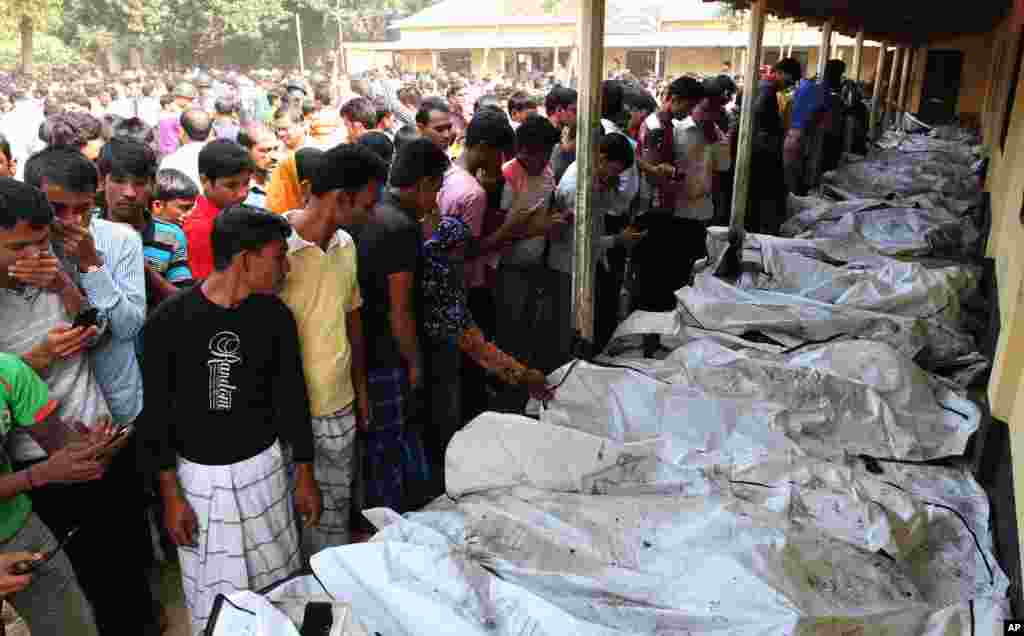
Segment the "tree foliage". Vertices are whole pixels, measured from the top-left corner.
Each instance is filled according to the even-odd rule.
[[[82,60],[77,51],[65,45],[61,38],[45,33],[37,33],[34,38],[33,54],[35,62],[42,65],[65,65],[82,63]],[[20,63],[21,50],[19,40],[15,38],[6,38],[0,41],[0,68],[13,68]]]
[[[214,63],[222,57],[224,48],[237,38],[260,38],[289,18],[281,0],[65,0],[66,12],[62,36],[67,43],[87,49],[101,48],[105,34],[110,34],[120,43],[125,37],[132,38],[149,48],[158,59],[166,64],[188,65],[199,62]]]
[[[52,21],[59,21],[62,14],[63,6],[61,0],[0,0],[0,32],[17,33],[23,17],[30,17],[35,30],[44,30]]]

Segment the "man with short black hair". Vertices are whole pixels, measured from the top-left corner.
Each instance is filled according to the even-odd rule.
[[[130,425],[142,409],[141,377],[134,355],[134,341],[145,319],[145,288],[141,240],[131,228],[94,216],[89,202],[93,201],[99,188],[99,176],[95,166],[82,155],[69,149],[51,148],[36,154],[26,163],[26,182],[41,189],[55,210],[57,221],[53,238],[56,254],[62,259],[74,282],[85,292],[85,303],[99,310],[101,323],[108,327],[109,335],[93,353],[94,370],[109,404],[115,424]],[[121,184],[109,182],[113,168],[109,150],[99,158],[105,171],[103,186],[121,192]],[[128,185],[130,197],[107,198],[119,209],[133,206],[138,183]],[[130,170],[152,170],[152,166],[136,164]],[[125,178],[124,164],[119,164],[117,178]],[[119,139],[116,145],[138,143]]]
[[[134,344],[145,318],[146,301],[141,240],[131,228],[93,216],[92,207],[100,181],[95,165],[78,152],[68,148],[50,148],[34,155],[26,164],[26,182],[42,190],[56,213],[52,236],[53,251],[62,260],[64,306],[73,317],[90,307],[98,309],[97,322],[103,332],[90,351],[88,381],[94,381],[101,394],[104,409],[118,426],[132,426],[143,408],[143,387]],[[146,568],[151,552],[141,484],[137,480],[133,450],[119,456],[102,481],[80,491],[42,488],[33,495],[36,510],[53,531],[61,534],[99,514],[122,529],[126,558],[111,566],[95,549],[105,540],[104,530],[91,526],[82,528],[78,544],[67,549],[85,593],[92,602],[100,630],[115,633],[159,628]],[[131,204],[126,197],[117,198],[123,184],[111,184],[109,177],[114,172],[109,159],[101,155],[104,165],[104,183],[115,196],[106,201],[119,210]],[[42,454],[35,445],[16,445],[12,454],[16,461],[27,464],[41,460]],[[111,590],[108,578],[116,566],[118,578],[127,581],[130,592]],[[72,400],[74,387],[70,395],[50,385],[63,402]],[[126,593],[133,595],[127,613],[122,602]],[[117,144],[138,144],[127,140],[118,140]],[[88,391],[88,383],[76,389]]]
[[[317,85],[314,92],[315,98],[314,104],[315,111],[309,122],[309,135],[315,145],[327,150],[343,140],[338,137],[341,130],[341,116],[337,110],[331,107],[332,102],[331,89],[329,83],[322,83]]]
[[[536,100],[524,91],[517,91],[510,96],[508,102],[508,112],[513,128],[518,128],[528,116],[537,112],[538,106]]]
[[[233,94],[230,94],[217,97],[214,103],[215,115],[212,125],[214,136],[218,139],[225,139],[236,142],[239,132],[238,112],[240,107],[237,97]]]
[[[340,111],[347,133],[348,143],[356,143],[363,134],[375,128],[377,123],[376,114],[376,109],[372,102],[366,97],[356,97],[346,102]]]
[[[675,291],[688,283],[694,263],[705,254],[706,223],[713,215],[713,204],[710,197],[712,172],[716,162],[708,159],[706,139],[702,130],[689,115],[705,96],[703,85],[695,79],[683,76],[672,81],[663,97],[660,110],[648,117],[640,131],[640,146],[641,166],[653,191],[652,208],[643,218],[641,225],[649,234],[637,247],[632,259],[638,280],[634,298],[635,308],[651,311],[670,311],[676,307]],[[645,340],[646,353],[651,354],[657,343],[657,336]],[[729,166],[719,164],[718,168],[725,169]]]
[[[444,152],[448,151],[455,139],[449,106],[445,101],[439,98],[428,98],[423,100],[415,116],[416,125],[420,135],[428,139]]]
[[[368,392],[372,425],[367,434],[367,452],[366,507],[383,506],[403,510],[404,475],[399,443],[405,433],[412,391],[423,385],[423,367],[416,316],[416,299],[420,285],[422,230],[421,220],[433,212],[449,161],[441,147],[429,139],[419,137],[403,145],[392,166],[389,191],[375,209],[372,220],[363,228],[358,245],[359,279],[364,302],[364,327],[368,356]]]
[[[309,529],[320,521],[321,500],[313,474],[313,448],[309,407],[295,319],[278,297],[289,269],[286,240],[292,230],[282,217],[244,206],[235,206],[214,219],[211,240],[215,269],[204,282],[162,304],[146,323],[144,369],[148,389],[145,422],[145,456],[158,474],[166,527],[178,549],[185,597],[194,636],[203,632],[218,594],[259,589],[286,577],[302,567],[295,511]],[[290,487],[282,443],[288,443],[295,466],[295,490]]]
[[[203,194],[197,201],[195,209],[185,222],[184,227],[189,247],[189,266],[195,280],[204,280],[214,269],[214,257],[211,236],[215,219],[221,210],[240,204],[248,196],[250,180],[255,169],[249,154],[238,144],[224,140],[215,140],[204,147],[198,156],[200,179]]]
[[[551,155],[551,165],[555,186],[559,182],[566,169],[575,159],[575,131],[577,123],[577,110],[578,94],[576,90],[560,85],[555,85],[545,98],[545,112],[547,117],[559,132],[561,136],[561,143],[556,145]]]
[[[281,108],[275,112],[272,125],[275,133],[287,151],[292,153],[309,144],[307,133],[302,113],[300,108]]]
[[[209,140],[212,129],[212,120],[207,112],[199,109],[190,109],[182,113],[180,120],[182,130],[181,135],[182,145],[174,152],[163,159],[160,164],[159,169],[176,169],[188,175],[196,181],[197,185],[201,182],[198,167],[198,156]]]
[[[297,323],[312,416],[315,476],[324,500],[324,512],[319,525],[308,530],[303,539],[307,557],[325,548],[348,543],[356,428],[365,431],[369,418],[366,365],[355,241],[342,227],[360,227],[369,220],[381,184],[387,180],[387,165],[373,152],[359,145],[341,144],[322,155],[312,177],[311,194],[305,208],[284,213],[293,229],[288,239],[289,275],[280,296],[292,311]],[[324,333],[334,334],[332,338],[323,338]]]
[[[267,190],[271,174],[283,158],[282,145],[280,141],[267,126],[261,123],[251,122],[241,129],[238,135],[238,143],[248,151],[254,167],[250,184],[248,196],[245,200],[245,204],[253,207],[266,208]]]

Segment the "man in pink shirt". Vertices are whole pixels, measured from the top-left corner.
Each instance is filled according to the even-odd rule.
[[[497,278],[497,342],[503,350],[545,372],[550,372],[561,363],[555,354],[557,348],[552,346],[550,325],[538,324],[538,315],[551,313],[539,311],[540,304],[550,302],[552,307],[565,306],[554,297],[571,293],[571,289],[560,288],[556,277],[547,260],[547,237],[541,236],[518,241],[503,251]],[[556,185],[551,157],[561,138],[559,131],[547,118],[534,114],[526,118],[516,131],[515,158],[503,165],[504,188],[501,207],[512,215],[526,210],[549,210]],[[502,404],[507,408],[517,409],[525,405],[526,393],[520,392]],[[559,217],[556,222],[560,224],[568,220]]]
[[[484,111],[475,115],[466,127],[465,150],[447,172],[438,197],[438,205],[442,215],[460,218],[468,225],[477,244],[472,254],[468,254],[463,271],[468,294],[468,305],[476,323],[488,338],[494,337],[494,299],[485,274],[489,254],[502,246],[494,244],[494,236],[484,236],[484,222],[488,204],[488,190],[497,187],[501,174],[501,162],[506,153],[510,153],[514,144],[514,134],[506,116],[502,112]],[[427,439],[428,450],[443,454],[444,442],[466,421],[486,409],[486,373],[473,361],[464,361],[455,341],[436,346],[428,354],[432,421],[439,437],[436,444]]]

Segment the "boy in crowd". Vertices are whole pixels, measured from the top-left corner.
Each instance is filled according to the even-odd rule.
[[[508,103],[508,111],[513,129],[517,129],[523,123],[528,116],[537,112],[538,105],[535,99],[525,92],[519,91],[510,96]]]
[[[216,140],[206,145],[199,154],[199,170],[203,196],[199,197],[192,213],[183,224],[188,246],[188,265],[195,280],[203,280],[213,271],[214,257],[211,236],[215,219],[222,210],[242,203],[249,194],[250,180],[255,168],[249,153],[236,143],[224,140]]]
[[[196,186],[187,175],[172,168],[157,172],[152,200],[148,203],[151,214],[150,221],[142,231],[147,279],[147,298],[151,309],[181,289],[192,284],[193,277],[188,265],[188,253],[187,238],[181,226],[182,220],[194,207],[198,194]]]

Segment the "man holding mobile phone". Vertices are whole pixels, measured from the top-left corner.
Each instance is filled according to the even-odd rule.
[[[143,393],[141,373],[135,353],[135,340],[145,320],[146,304],[142,241],[132,227],[93,216],[93,203],[101,182],[96,166],[79,152],[65,148],[49,148],[30,157],[25,166],[25,182],[42,190],[54,212],[53,248],[71,279],[71,288],[83,290],[86,302],[71,315],[75,316],[91,307],[97,310],[98,337],[89,353],[89,367],[116,426],[129,426],[142,411]],[[55,533],[83,524],[81,536],[67,549],[85,592],[93,604],[101,632],[134,633],[159,627],[147,573],[152,551],[144,509],[146,501],[134,460],[136,453],[131,451],[106,457],[112,463],[104,478],[74,494],[74,489],[43,489],[34,495],[35,508]],[[134,142],[143,151],[114,154],[108,146],[101,150],[102,182],[108,213],[123,214],[146,203],[145,195],[155,168],[155,158],[149,149]],[[121,544],[131,557],[110,563],[96,546],[107,539],[103,528],[81,522],[98,515],[124,530]],[[112,575],[124,581],[131,599],[107,583]]]
[[[49,458],[15,472],[8,460],[0,460],[0,541],[10,553],[0,558],[0,594],[9,594],[8,598],[35,636],[74,634],[94,635],[98,633],[90,606],[79,585],[67,555],[59,550],[45,561],[38,553],[53,551],[58,545],[50,530],[32,510],[32,502],[26,493],[49,484],[97,480],[104,474],[104,464],[95,458],[113,439],[111,426],[101,424],[85,435],[58,418],[58,403],[52,400],[46,384],[22,361],[14,355],[0,353],[0,441],[6,441],[9,433],[17,428],[27,433],[49,454]],[[27,560],[35,564],[30,574],[18,574],[12,570],[15,564]]]

